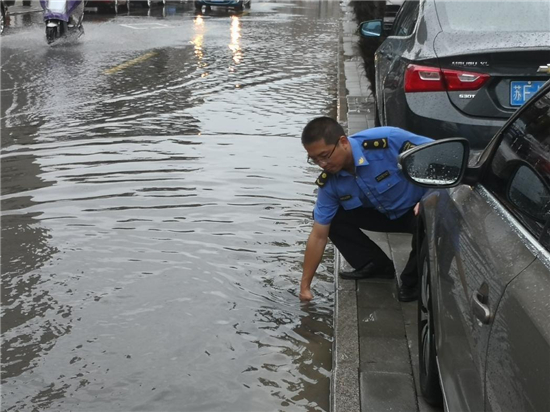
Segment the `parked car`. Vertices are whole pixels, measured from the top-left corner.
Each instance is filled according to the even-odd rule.
[[[234,8],[238,10],[242,10],[244,8],[251,8],[251,0],[195,0],[194,3],[196,9],[199,10],[205,5],[208,9],[212,6]]]
[[[151,7],[155,4],[162,4],[164,7],[166,4],[166,0],[109,0],[86,0],[86,7],[98,7],[111,8],[117,10],[123,9],[125,8],[138,6],[145,7]]]
[[[166,6],[166,1],[168,0],[132,0],[132,5],[138,4],[144,7],[148,7],[149,8],[156,4],[161,4],[164,6]],[[128,3],[130,3],[130,0],[128,0]]]
[[[111,8],[118,11],[120,7],[127,7],[128,5],[129,0],[90,0],[86,1],[86,7],[94,7]]]
[[[550,81],[503,125],[476,162],[468,165],[469,141],[463,138],[445,139],[414,148],[402,154],[399,161],[405,175],[416,184],[437,189],[427,193],[422,200],[419,216],[419,249],[420,297],[418,306],[419,370],[421,390],[426,400],[433,404],[445,403],[448,411],[550,411],[550,101]]]
[[[388,21],[373,20],[360,24],[360,33],[365,38],[387,37],[375,53],[375,89],[378,124],[400,127],[416,133],[438,139],[455,136],[467,135],[473,148],[482,149],[512,114],[550,78],[550,29],[549,25],[550,2],[543,0],[521,1],[498,1],[474,2],[466,0],[408,0],[403,3],[389,32],[385,29]]]

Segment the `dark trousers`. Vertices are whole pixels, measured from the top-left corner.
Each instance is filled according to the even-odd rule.
[[[356,269],[360,268],[371,262],[380,267],[384,267],[394,264],[377,244],[372,241],[361,229],[375,232],[408,233],[413,235],[412,246],[408,261],[401,275],[401,284],[406,287],[416,287],[418,280],[416,252],[416,231],[417,221],[413,208],[400,218],[392,220],[385,215],[371,208],[359,208],[351,210],[345,210],[341,206],[331,223],[329,237],[348,263]]]

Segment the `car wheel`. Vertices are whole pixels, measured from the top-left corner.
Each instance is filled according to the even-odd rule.
[[[202,4],[200,2],[196,1],[195,0],[194,5],[195,9],[198,10],[202,10]]]
[[[239,2],[238,2],[236,6],[235,7],[236,10],[243,10],[244,6],[244,0]]]
[[[434,405],[441,406],[443,402],[443,398],[439,378],[439,372],[436,358],[435,335],[432,305],[431,274],[430,275],[428,245],[426,237],[423,242],[418,261],[419,262],[420,286],[420,298],[418,302],[418,334],[419,356],[419,372],[420,386],[423,397],[429,404]]]
[[[247,8],[251,8],[251,1],[253,0],[249,0],[246,4],[245,2],[245,7]]]
[[[1,4],[1,9],[0,26],[0,34],[4,32],[5,24],[5,17],[6,19],[5,13],[5,9],[3,4]]]
[[[127,11],[129,10],[129,6],[128,1],[124,2],[125,1],[116,0],[116,8],[118,9],[117,12],[121,10],[125,10]]]

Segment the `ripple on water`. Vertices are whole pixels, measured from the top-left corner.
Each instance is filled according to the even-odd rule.
[[[86,405],[87,410],[137,409],[156,410],[185,406],[185,410],[327,410],[330,368],[332,293],[330,258],[319,270],[315,305],[301,306],[297,298],[301,264],[313,206],[316,169],[307,167],[298,137],[306,119],[335,111],[336,19],[306,2],[303,6],[254,4],[258,17],[205,16],[202,30],[190,17],[178,27],[181,43],[168,46],[166,34],[146,41],[160,43],[146,63],[105,75],[108,68],[144,54],[138,47],[110,54],[89,42],[58,49],[26,54],[26,70],[17,70],[19,56],[11,57],[2,67],[3,90],[12,90],[11,103],[2,106],[2,258],[3,402],[7,410],[43,409],[66,410]],[[90,22],[90,39],[101,39],[102,32]],[[113,26],[105,22],[100,29],[109,34]],[[313,21],[306,17],[308,8],[315,10]]]
[[[236,405],[258,408],[263,401],[249,403],[247,392],[228,390],[227,380],[237,382],[241,388],[271,388],[265,395],[278,391],[284,400],[292,394],[315,390],[315,382],[327,382],[330,361],[316,359],[322,351],[329,353],[331,337],[329,284],[324,283],[326,300],[318,315],[304,315],[296,299],[297,278],[313,200],[311,171],[301,167],[303,155],[296,139],[285,137],[261,139],[251,136],[214,136],[202,135],[143,139],[127,137],[115,143],[106,139],[87,139],[14,148],[4,154],[12,162],[33,160],[40,170],[39,184],[4,195],[4,236],[19,238],[21,227],[36,227],[29,242],[35,246],[31,264],[22,269],[13,252],[5,274],[20,272],[34,274],[41,282],[28,290],[29,322],[9,328],[6,334],[9,344],[24,337],[37,345],[36,354],[48,352],[44,368],[52,367],[70,351],[78,359],[64,367],[57,365],[56,384],[74,389],[71,371],[95,377],[98,383],[88,382],[80,391],[87,393],[102,392],[101,386],[129,379],[123,387],[132,388],[133,379],[154,385],[158,375],[143,375],[143,366],[164,369],[167,378],[181,387],[193,388],[197,381],[206,388],[225,388],[218,396],[229,396]],[[37,300],[58,314],[45,324],[38,320]],[[50,346],[36,341],[53,327],[62,335],[54,335]],[[5,286],[7,294],[16,294],[19,280]],[[99,365],[89,373],[83,359]],[[30,335],[23,332],[30,324],[38,328]],[[13,376],[23,373],[13,360]],[[195,408],[205,408],[203,401],[197,397]],[[289,365],[305,362],[298,371]],[[189,373],[177,374],[178,364]],[[284,159],[272,153],[289,152]],[[145,339],[147,344],[127,344]],[[167,400],[176,396],[167,389]],[[72,331],[68,340],[58,339]],[[29,344],[20,347],[30,350]]]

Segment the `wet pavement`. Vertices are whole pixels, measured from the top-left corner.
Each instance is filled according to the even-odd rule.
[[[315,304],[300,304],[297,296],[305,242],[310,228],[317,170],[307,165],[298,136],[309,118],[336,114],[339,4],[333,1],[257,2],[243,12],[214,9],[196,14],[192,3],[169,3],[166,7],[136,8],[123,13],[87,12],[84,20],[85,34],[80,40],[46,46],[40,13],[13,14],[1,39],[2,319],[2,411],[118,411],[141,410],[208,411],[329,410],[333,296],[332,258],[329,254],[315,284]]]
[[[417,321],[417,302],[402,303],[397,300],[397,280],[370,279],[357,281],[345,280],[335,276],[336,291],[335,296],[333,364],[331,395],[331,412],[414,412],[441,412],[442,409],[430,406],[423,398],[420,390]],[[342,104],[346,109],[348,134],[353,134],[365,129],[375,127],[374,114],[374,100],[369,82],[365,74],[364,61],[358,54],[357,23],[352,5],[348,0],[342,4],[342,29],[340,69],[340,96],[344,96]],[[394,262],[396,273],[401,273],[405,266],[410,252],[411,235],[367,232],[368,236],[379,245]],[[335,258],[335,272],[352,269],[337,251]]]

